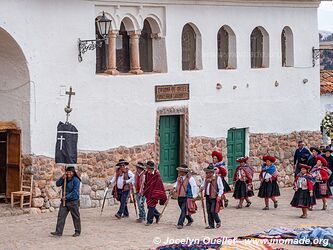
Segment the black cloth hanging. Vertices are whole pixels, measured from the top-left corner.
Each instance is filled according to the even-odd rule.
[[[57,137],[56,141],[55,158],[55,162],[57,163],[72,164],[76,164],[77,162],[77,149],[78,135],[78,131],[75,126],[69,123],[67,123],[59,122],[57,128]]]

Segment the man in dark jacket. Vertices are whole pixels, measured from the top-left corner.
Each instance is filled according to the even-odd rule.
[[[79,236],[81,232],[81,226],[79,208],[80,183],[80,179],[77,175],[73,166],[68,166],[66,169],[66,173],[60,178],[56,181],[56,186],[61,187],[64,194],[64,184],[66,180],[66,195],[61,199],[65,201],[65,205],[61,204],[59,209],[56,228],[56,232],[51,232],[52,235],[57,236],[62,236],[63,231],[67,215],[70,211],[73,221],[75,230],[73,237]]]

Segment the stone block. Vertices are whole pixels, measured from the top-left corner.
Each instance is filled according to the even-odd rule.
[[[56,187],[55,183],[53,183],[51,184],[45,188],[45,192],[48,198],[51,199],[60,198],[61,189],[60,187]]]
[[[91,208],[92,206],[92,204],[91,199],[89,195],[80,195],[80,208]]]
[[[89,177],[87,173],[83,173],[82,172],[81,177],[82,184],[89,184]]]
[[[32,207],[34,207],[38,208],[42,207],[44,203],[44,199],[42,198],[33,198],[32,201]]]
[[[91,191],[91,187],[90,186],[86,184],[82,184],[81,189],[81,194],[84,195],[90,195]]]
[[[49,202],[51,207],[55,208],[59,208],[61,203],[61,199],[59,198],[57,199],[50,199]]]
[[[38,208],[30,208],[30,214],[35,215],[42,213],[40,212],[42,211]]]
[[[32,191],[32,194],[33,198],[36,198],[41,196],[41,191],[38,187],[34,187]]]

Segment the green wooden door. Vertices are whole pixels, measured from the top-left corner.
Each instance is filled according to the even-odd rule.
[[[160,161],[159,170],[161,174],[162,178],[164,182],[174,182],[177,177],[177,173],[176,169],[179,165],[180,153],[180,116],[160,116],[160,128],[159,132],[160,138]]]
[[[227,146],[228,166],[228,177],[229,183],[232,183],[235,170],[238,165],[236,161],[237,158],[245,156],[245,129],[230,129],[228,132],[227,142]]]

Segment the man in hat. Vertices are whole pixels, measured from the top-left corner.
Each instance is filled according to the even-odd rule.
[[[131,185],[133,184],[134,180],[134,175],[131,170],[129,170],[127,166],[130,164],[123,159],[120,159],[118,163],[116,165],[117,170],[111,181],[111,185],[115,185],[114,188],[114,193],[116,196],[118,201],[120,201],[120,206],[118,211],[115,215],[116,218],[120,219],[123,217],[128,217],[129,215],[127,204],[128,199],[130,192]]]
[[[57,220],[56,231],[51,233],[52,235],[57,236],[62,236],[67,215],[70,211],[72,217],[75,230],[73,237],[80,236],[81,230],[81,226],[79,208],[80,186],[80,181],[81,181],[76,172],[74,166],[68,166],[66,169],[66,173],[56,181],[56,186],[61,187],[64,194],[64,184],[66,179],[66,196],[61,199],[65,199],[65,207],[61,204],[59,208],[58,216]]]
[[[164,205],[167,200],[167,198],[162,180],[158,170],[157,170],[153,161],[147,161],[146,166],[145,180],[144,187],[143,195],[146,197],[148,209],[147,219],[147,223],[144,225],[148,226],[152,225],[154,217],[155,217],[156,221],[156,223],[158,223],[160,218],[160,213],[157,211],[156,206],[159,201],[159,205]]]
[[[333,150],[331,150],[328,146],[324,151],[324,153],[326,154],[322,155],[327,162],[327,167],[332,173],[333,171],[333,158],[332,154]],[[328,179],[329,186],[333,186],[333,174],[331,174],[329,180]]]
[[[206,229],[211,229],[215,228],[215,222],[218,229],[221,225],[221,221],[219,217],[217,212],[221,203],[223,193],[224,189],[221,177],[219,175],[215,174],[215,168],[213,164],[209,164],[208,168],[204,168],[204,170],[206,174],[205,180],[203,182],[201,186],[201,190],[203,190],[206,200],[206,208],[208,216],[208,220],[209,226],[206,227]]]
[[[333,149],[333,138],[331,138],[331,143],[326,147],[329,147],[332,151]]]
[[[299,170],[297,167],[298,164],[300,163],[302,155],[303,156],[307,156],[308,159],[312,153],[304,146],[304,142],[300,140],[299,142],[298,140],[298,147],[295,151],[294,156],[294,167],[296,174],[300,171]]]
[[[143,193],[145,178],[145,164],[141,162],[139,162],[134,166],[136,166],[136,170],[134,182],[136,195],[136,198],[138,206],[139,213],[139,217],[137,220],[138,223],[140,223],[146,220],[145,203],[145,196],[144,198]]]
[[[184,224],[185,218],[186,218],[188,222],[185,226],[191,226],[193,222],[193,218],[191,216],[192,213],[195,213],[196,207],[194,199],[198,196],[197,192],[197,188],[195,180],[191,174],[190,170],[186,164],[182,164],[177,168],[178,174],[177,182],[175,183],[173,192],[176,192],[178,199],[178,204],[181,210],[181,213],[177,225],[177,229],[182,229]]]

